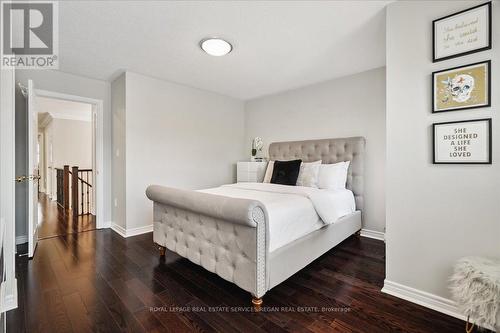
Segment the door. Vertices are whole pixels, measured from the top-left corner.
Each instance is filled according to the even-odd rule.
[[[1,68],[0,71],[0,179],[0,227],[3,232],[3,241],[0,265],[4,268],[0,277],[2,300],[4,304],[0,305],[0,311],[6,311],[17,307],[17,291],[15,273],[15,178],[15,78],[14,69],[10,68]]]
[[[33,258],[36,247],[38,238],[38,183],[39,179],[38,152],[38,116],[36,108],[36,98],[33,80],[28,80],[27,105],[28,122],[27,126],[28,136],[28,145],[27,149],[28,159],[28,175],[27,179],[28,183],[28,257]]]

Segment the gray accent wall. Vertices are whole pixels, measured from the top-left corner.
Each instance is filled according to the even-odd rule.
[[[449,299],[448,281],[455,261],[464,256],[475,255],[498,258],[500,254],[500,136],[500,90],[500,30],[498,26],[500,15],[500,3],[493,0],[493,49],[432,64],[432,20],[478,5],[477,1],[409,1],[396,1],[389,5],[387,12],[387,230],[386,280],[421,291]],[[481,61],[492,59],[492,107],[435,114],[431,114],[431,72]],[[483,118],[492,118],[493,165],[432,165],[432,123]]]
[[[385,223],[385,95],[385,67],[361,73],[274,95],[248,101],[245,106],[245,155],[250,158],[251,142],[255,136],[259,136],[264,140],[265,146],[262,153],[266,157],[269,143],[276,141],[287,141],[358,136],[364,136],[366,140],[365,191],[365,204],[363,228],[384,233]]]

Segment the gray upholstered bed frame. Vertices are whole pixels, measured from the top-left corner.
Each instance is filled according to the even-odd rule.
[[[146,194],[154,203],[154,241],[160,248],[160,255],[165,255],[165,248],[171,250],[253,294],[252,303],[258,308],[262,303],[262,296],[268,291],[353,234],[361,229],[361,214],[364,204],[364,161],[365,139],[360,137],[272,143],[269,148],[269,156],[271,160],[303,159],[304,163],[321,159],[325,165],[342,161],[351,161],[348,173],[347,188],[353,191],[356,203],[356,212],[271,252],[268,247],[268,219],[265,206],[258,201],[253,200],[233,198],[188,190],[177,189],[154,185],[148,187]]]

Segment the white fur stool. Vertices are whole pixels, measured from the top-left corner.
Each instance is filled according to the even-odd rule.
[[[454,267],[454,273],[450,280],[451,284],[450,288],[453,296],[458,304],[459,310],[468,317],[468,321],[466,325],[466,332],[472,332],[474,323],[480,327],[493,328],[500,332],[500,260],[496,260],[478,257],[466,257],[459,260]],[[473,323],[469,328],[469,318]]]

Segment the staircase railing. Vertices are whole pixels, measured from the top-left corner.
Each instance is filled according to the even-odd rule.
[[[76,179],[77,183],[77,186],[73,188],[74,197],[78,197],[78,200],[75,199],[73,207],[77,207],[78,215],[83,215],[92,214],[92,205],[91,207],[93,193],[93,189],[92,182],[93,178],[92,169],[78,169],[78,167],[73,167],[73,174],[77,175]]]
[[[56,167],[57,200],[58,204],[65,209],[70,210],[74,216],[92,214],[93,208],[93,169],[80,169],[76,165],[71,168],[66,164],[62,169]]]

